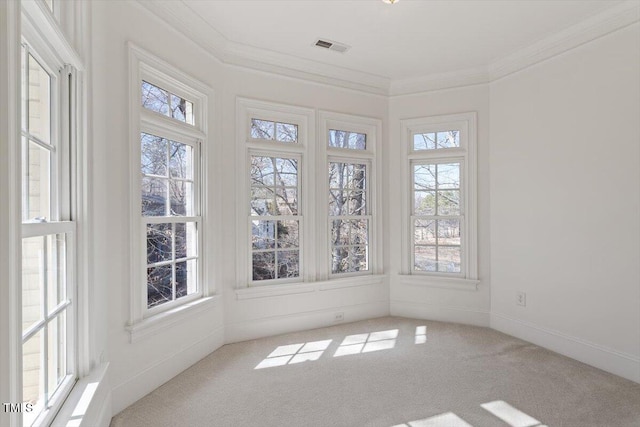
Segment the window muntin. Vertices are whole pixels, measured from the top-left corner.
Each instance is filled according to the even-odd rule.
[[[298,125],[289,123],[252,118],[251,121],[250,135],[252,139],[265,140],[270,140],[285,143],[298,143]]]
[[[366,133],[361,133],[341,130],[329,129],[329,139],[328,141],[329,147],[336,148],[340,148],[356,150],[366,150],[367,148]]]
[[[457,130],[448,130],[446,131],[415,133],[413,135],[413,151],[435,150],[454,148],[460,148],[460,132]]]
[[[199,292],[198,269],[198,231],[200,219],[197,215],[198,205],[196,196],[197,176],[194,159],[197,158],[198,145],[179,142],[150,133],[142,132],[140,137],[141,155],[140,169],[142,177],[141,194],[141,211],[146,231],[146,264],[147,310]]]
[[[301,158],[292,156],[270,156],[257,154],[250,154],[250,215],[249,219],[251,232],[251,281],[258,281],[299,278],[300,274],[300,223],[298,198],[300,190],[299,170]]]
[[[158,86],[143,80],[141,86],[141,94],[142,106],[147,109],[156,112],[187,124],[194,125],[194,104],[186,99]]]
[[[350,161],[330,161],[328,170],[329,192],[329,212],[331,248],[331,274],[362,272],[369,270],[369,241],[370,217],[367,206],[368,196],[368,162]]]
[[[62,81],[72,82],[70,68],[64,68],[57,74],[51,68],[25,43],[22,49],[22,148],[22,236],[22,305],[21,309],[22,327],[22,400],[33,405],[33,411],[23,414],[23,425],[29,426],[51,416],[54,401],[60,402],[69,389],[75,376],[73,344],[73,286],[69,272],[74,267],[75,257],[72,243],[75,236],[75,223],[71,221],[71,165],[67,157],[71,151],[71,141],[60,137],[56,129],[70,122],[70,111],[63,111],[59,107],[60,98],[70,99],[71,94],[62,90]]]

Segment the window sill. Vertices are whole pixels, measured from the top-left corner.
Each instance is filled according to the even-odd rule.
[[[95,368],[85,377],[79,379],[75,384],[72,390],[58,413],[51,424],[52,427],[71,426],[91,426],[106,425],[109,421],[111,417],[110,396],[111,391],[107,379],[109,364],[103,363]]]
[[[148,336],[156,334],[170,326],[202,312],[216,306],[220,298],[219,294],[207,297],[201,298],[195,301],[179,306],[167,311],[159,313],[127,327],[130,334],[130,342],[134,343]]]
[[[477,291],[480,281],[475,279],[451,278],[438,276],[418,275],[395,275],[396,279],[399,283],[410,286],[425,287],[465,291]]]
[[[364,276],[355,276],[309,283],[296,283],[260,286],[237,289],[235,291],[237,300],[251,299],[269,297],[289,295],[341,289],[346,288],[382,284],[386,275],[373,275],[369,274]]]

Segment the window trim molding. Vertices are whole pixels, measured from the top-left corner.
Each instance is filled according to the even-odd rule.
[[[139,333],[141,325],[149,324],[151,318],[166,319],[183,312],[186,307],[198,306],[197,302],[214,294],[213,275],[209,263],[210,253],[216,252],[208,238],[210,217],[208,206],[207,188],[216,186],[215,182],[209,183],[208,164],[208,113],[209,101],[214,95],[213,90],[203,83],[132,43],[128,41],[129,71],[129,138],[130,174],[130,252],[130,310],[129,321],[126,326],[132,341]],[[144,219],[140,212],[140,192],[141,184],[140,161],[140,132],[145,131],[153,132],[153,128],[161,131],[163,137],[172,136],[178,141],[188,138],[194,141],[199,141],[199,156],[194,172],[198,174],[199,179],[196,205],[199,209],[198,234],[198,282],[199,288],[197,293],[171,302],[162,309],[147,308],[146,289],[142,285],[142,263],[146,256],[146,248],[141,244],[146,233],[142,226]],[[194,104],[194,125],[187,124],[144,108],[141,104],[141,94],[140,85],[142,80],[146,80],[180,96],[184,96]]]
[[[402,180],[402,231],[401,235],[402,249],[402,265],[400,276],[420,276],[420,280],[410,280],[411,284],[431,284],[437,287],[442,287],[447,283],[459,282],[464,287],[476,287],[478,277],[477,174],[477,112],[466,112],[454,114],[433,116],[400,120],[400,146],[402,162],[401,172]],[[411,165],[417,160],[425,162],[450,159],[463,158],[462,176],[464,197],[464,226],[465,234],[463,238],[463,273],[459,274],[435,273],[414,271],[412,264],[413,257],[412,253],[413,243],[411,217],[412,191],[413,187]],[[448,127],[459,129],[466,135],[461,135],[461,148],[426,150],[414,151],[412,135],[419,132],[431,131]],[[446,286],[451,289],[456,286]]]
[[[313,161],[315,145],[315,109],[237,97],[236,102],[236,164],[243,166],[237,168],[236,179],[236,188],[240,190],[236,196],[236,232],[238,233],[236,243],[236,282],[235,289],[258,288],[269,286],[284,286],[288,284],[313,282],[316,278],[316,267],[313,262],[304,262],[315,259],[316,250],[313,242],[315,218],[314,201],[310,199],[315,193],[312,184],[315,173],[315,165]],[[250,184],[248,177],[249,171],[249,159],[252,153],[269,152],[271,157],[284,156],[294,156],[300,160],[302,172],[298,174],[298,207],[300,226],[300,274],[298,278],[269,280],[264,283],[252,281],[250,276],[251,266],[251,256],[250,236],[248,223]],[[298,142],[294,143],[252,138],[250,132],[251,118],[258,118],[298,125]]]
[[[318,257],[318,280],[324,281],[329,280],[353,279],[357,277],[370,275],[375,276],[383,273],[383,251],[382,244],[383,232],[382,228],[383,218],[383,210],[381,198],[382,192],[382,163],[381,158],[382,120],[375,118],[348,114],[325,110],[318,110],[318,129],[317,170],[322,172],[322,179],[318,179],[316,185],[318,207],[317,211],[322,213],[322,220],[317,222],[318,236],[326,237],[317,244],[319,253],[325,255]],[[331,243],[329,222],[331,218],[328,214],[328,206],[326,202],[329,193],[328,172],[328,166],[331,161],[358,162],[365,162],[369,167],[369,185],[367,190],[370,210],[366,216],[370,218],[369,243],[369,271],[363,272],[339,273],[335,274],[331,272]],[[328,147],[329,130],[350,131],[367,134],[366,150],[361,150],[333,147]]]

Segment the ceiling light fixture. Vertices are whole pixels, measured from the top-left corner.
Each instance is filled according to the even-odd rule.
[[[390,4],[394,4],[398,2],[400,0],[381,0],[385,3]]]

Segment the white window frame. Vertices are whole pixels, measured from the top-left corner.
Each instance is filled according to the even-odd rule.
[[[407,281],[412,275],[417,284],[440,286],[455,288],[457,286],[476,288],[478,283],[477,239],[477,116],[475,112],[401,120],[402,179],[403,183],[402,199],[402,269],[401,274]],[[418,164],[434,164],[448,162],[460,162],[461,200],[461,273],[432,272],[418,271],[414,269],[414,239],[413,202],[413,165]],[[460,132],[460,147],[418,150],[414,150],[413,141],[413,134],[449,131],[456,130]]]
[[[319,117],[318,169],[324,172],[320,175],[325,178],[318,181],[317,211],[322,213],[324,219],[318,222],[319,236],[323,236],[318,245],[324,256],[318,257],[319,262],[320,280],[346,278],[355,276],[382,274],[382,248],[379,242],[382,236],[380,213],[382,209],[380,197],[381,191],[381,181],[378,174],[381,170],[380,159],[377,155],[381,150],[380,136],[382,127],[381,120],[373,118],[320,110]],[[328,167],[330,162],[363,163],[367,165],[367,186],[366,191],[367,215],[354,216],[353,219],[369,219],[368,254],[369,270],[357,272],[333,273],[331,266],[332,259],[331,234],[331,221],[336,218],[328,215],[329,185]],[[333,147],[329,147],[329,134],[330,130],[348,131],[366,134],[366,146],[364,150]]]
[[[209,94],[213,93],[209,87],[133,44],[128,43],[129,55],[130,78],[129,82],[130,104],[130,176],[131,210],[130,214],[131,234],[131,294],[130,319],[128,327],[132,341],[151,332],[162,331],[161,324],[186,308],[197,307],[200,303],[211,300],[214,289],[211,283],[212,274],[206,261],[210,246],[205,240],[208,219],[206,189],[210,184],[207,179],[207,129]],[[142,217],[141,212],[141,179],[140,161],[141,157],[140,136],[142,132],[154,135],[194,147],[193,175],[194,185],[194,216],[161,217]],[[147,292],[146,269],[147,265],[146,222],[161,222],[166,223],[197,222],[197,292],[147,309]],[[141,97],[141,85],[143,80],[193,103],[194,125],[188,124],[143,107]]]
[[[316,270],[314,260],[315,248],[312,243],[315,236],[313,225],[315,221],[314,202],[312,198],[314,193],[310,178],[315,176],[315,166],[311,160],[314,147],[315,114],[312,109],[243,98],[238,98],[236,107],[237,141],[236,161],[239,166],[236,178],[238,191],[237,202],[237,220],[236,229],[238,233],[237,256],[237,281],[236,288],[261,287],[315,281]],[[252,274],[251,220],[271,220],[269,217],[251,217],[250,206],[250,198],[251,184],[249,179],[251,156],[259,156],[296,158],[298,162],[298,215],[290,218],[299,221],[299,276],[295,278],[276,279],[253,281]],[[297,143],[252,138],[251,134],[251,118],[298,125]]]
[[[53,421],[79,378],[87,374],[90,369],[90,355],[87,350],[90,333],[89,319],[85,318],[89,289],[89,267],[77,260],[86,259],[89,243],[86,226],[89,213],[87,199],[88,181],[85,164],[87,154],[85,116],[82,112],[85,99],[83,90],[85,78],[83,62],[63,34],[57,19],[62,5],[55,1],[53,12],[43,1],[21,2],[22,43],[28,46],[28,51],[51,76],[51,144],[56,148],[52,153],[51,180],[51,217],[45,222],[27,222],[20,211],[21,232],[22,238],[35,237],[63,234],[65,238],[66,299],[38,325],[46,323],[64,310],[66,314],[66,362],[67,374],[48,403],[48,407],[34,419],[33,425],[47,425]],[[22,350],[14,353],[16,358],[11,363],[19,374],[10,382],[16,396],[22,396]],[[17,414],[11,418],[11,425],[22,425],[24,414]],[[16,289],[15,299],[16,307],[22,307],[20,289]],[[65,5],[65,12],[72,14],[80,11],[72,5]],[[22,343],[22,320],[16,320],[20,330],[16,333]],[[18,166],[16,170],[22,179],[22,167]],[[28,334],[33,335],[38,327],[29,329]],[[19,343],[17,349],[23,348]],[[21,199],[25,203],[24,194]]]

